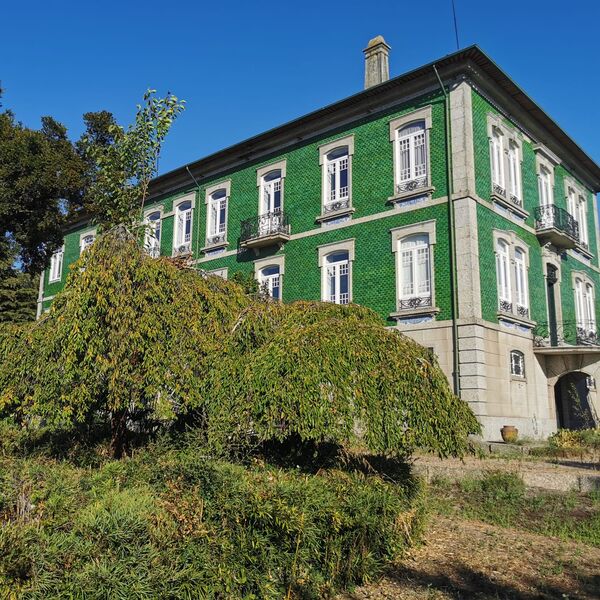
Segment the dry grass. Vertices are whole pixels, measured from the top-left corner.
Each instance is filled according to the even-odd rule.
[[[446,600],[471,599],[518,599],[531,600],[540,598],[575,599],[600,599],[600,549],[579,543],[566,541],[513,529],[489,525],[475,521],[434,517],[422,547],[414,550],[380,582],[359,588],[353,593],[341,596],[339,600],[424,599]]]

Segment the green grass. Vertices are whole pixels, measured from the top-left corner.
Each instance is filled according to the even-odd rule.
[[[420,536],[423,518],[422,494],[419,484],[408,476],[392,484],[377,474],[368,475],[356,469],[324,468],[317,474],[255,462],[244,465],[204,457],[204,448],[192,440],[182,444],[172,440],[136,450],[134,457],[118,461],[102,458],[102,446],[87,449],[85,461],[53,457],[52,445],[36,443],[36,452],[24,451],[21,442],[0,455],[0,598],[138,599],[151,598],[321,598],[376,577],[388,561],[398,556]]]
[[[434,481],[431,487],[432,509],[439,514],[483,521],[490,524],[520,529],[545,535],[581,541],[600,548],[600,491],[588,494],[536,492],[527,489],[519,475],[503,472],[493,472],[480,477],[468,477],[457,483],[441,480]]]

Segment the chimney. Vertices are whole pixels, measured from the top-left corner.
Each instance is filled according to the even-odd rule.
[[[385,81],[389,80],[389,54],[390,46],[387,45],[383,37],[380,35],[369,41],[367,48],[363,51],[365,55],[365,89],[372,87]]]

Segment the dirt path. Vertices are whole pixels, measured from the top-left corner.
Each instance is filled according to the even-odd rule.
[[[600,599],[600,549],[574,542],[565,542],[558,539],[475,522],[433,517],[422,547],[415,550],[381,581],[358,589],[354,593],[341,596],[339,600],[428,599],[440,600],[477,599],[517,599],[530,600],[542,598],[559,599]]]

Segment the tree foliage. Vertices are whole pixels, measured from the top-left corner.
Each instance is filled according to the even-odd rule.
[[[0,410],[27,416],[35,415],[56,424],[81,423],[101,414],[112,423],[115,454],[122,452],[128,429],[171,420],[186,413],[200,414],[212,440],[225,446],[232,441],[282,439],[295,433],[303,440],[327,440],[342,444],[363,443],[373,452],[405,454],[420,445],[445,455],[465,452],[466,434],[478,428],[470,409],[452,394],[443,373],[422,347],[397,332],[386,330],[375,313],[363,307],[301,302],[285,305],[267,301],[246,294],[241,286],[214,276],[200,274],[194,269],[166,258],[152,259],[141,250],[134,236],[121,227],[100,236],[73,267],[63,292],[56,297],[48,315],[26,329],[18,342],[10,341],[0,372]]]
[[[215,355],[205,377],[203,397],[209,406],[211,434],[217,438],[237,432],[243,437],[249,430],[261,440],[284,439],[292,435],[299,436],[302,440],[331,441],[341,444],[363,443],[373,453],[409,454],[417,447],[433,449],[442,455],[461,453],[467,449],[467,434],[478,432],[479,426],[468,406],[452,394],[445,376],[431,355],[420,345],[396,331],[384,328],[378,315],[367,308],[318,302],[296,302],[289,305],[269,302],[257,302],[244,311],[231,334],[221,355]]]
[[[93,177],[86,198],[86,204],[91,214],[101,229],[119,225],[133,226],[140,218],[143,204],[147,196],[150,182],[157,172],[160,153],[164,140],[174,121],[184,108],[184,101],[180,101],[176,96],[169,94],[164,98],[155,97],[155,90],[148,90],[144,96],[144,103],[137,107],[135,122],[125,130],[113,121],[103,121],[99,129],[103,136],[99,141],[96,130],[92,127],[82,138],[80,147],[84,156],[94,166]]]
[[[121,453],[127,424],[132,422],[145,423],[172,419],[191,404],[200,404],[199,386],[204,358],[223,337],[247,301],[238,285],[213,276],[201,277],[193,270],[166,258],[152,259],[139,249],[136,239],[122,227],[99,237],[74,265],[62,293],[58,294],[48,314],[25,331],[0,370],[0,409],[15,410],[22,415],[36,415],[51,423],[83,423],[99,412],[112,415],[116,453]]]
[[[41,130],[32,130],[15,121],[13,114],[9,111],[0,114],[0,240],[10,240],[10,244],[2,244],[0,257],[13,259],[13,255],[8,253],[16,248],[23,268],[35,272],[44,268],[51,254],[62,242],[62,227],[70,210],[81,205],[85,165],[68,138],[65,127],[50,117],[43,117]]]

